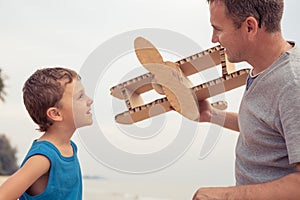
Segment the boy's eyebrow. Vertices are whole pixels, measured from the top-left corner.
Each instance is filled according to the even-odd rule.
[[[80,89],[79,91],[76,91],[76,94],[79,94],[84,93],[84,89]]]

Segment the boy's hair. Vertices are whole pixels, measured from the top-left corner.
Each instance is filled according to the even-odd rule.
[[[236,28],[240,28],[242,23],[247,17],[251,16],[255,18],[259,23],[259,29],[264,25],[266,31],[271,33],[276,32],[281,30],[281,21],[283,13],[284,7],[284,0],[207,0],[208,4],[209,3],[216,1],[224,2],[226,9],[226,15],[232,19],[236,27]]]
[[[58,67],[54,68],[48,68],[40,69],[31,75],[25,83],[23,89],[23,98],[24,104],[29,114],[33,120],[38,125],[41,132],[45,132],[53,123],[51,119],[49,119],[46,112],[51,107],[60,107],[59,102],[64,94],[65,86],[73,81],[73,79],[77,79],[80,78],[76,72],[72,70],[64,68]]]

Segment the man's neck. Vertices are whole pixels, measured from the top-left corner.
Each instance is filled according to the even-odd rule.
[[[276,33],[271,33],[273,34],[267,33],[261,34],[260,39],[256,41],[256,43],[253,48],[252,56],[248,58],[248,63],[252,65],[253,67],[253,75],[259,74],[260,73],[266,69],[276,61],[281,55],[293,47],[285,40],[283,38],[280,32]]]

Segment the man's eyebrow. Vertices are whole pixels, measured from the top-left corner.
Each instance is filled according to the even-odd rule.
[[[219,27],[213,24],[211,24],[212,27],[217,30],[221,30],[221,27]]]

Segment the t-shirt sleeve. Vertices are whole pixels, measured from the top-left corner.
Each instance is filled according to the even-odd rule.
[[[282,125],[284,136],[286,143],[289,159],[290,164],[300,163],[300,80],[293,80],[292,84],[287,85],[281,90],[280,94],[279,109],[279,113]]]

